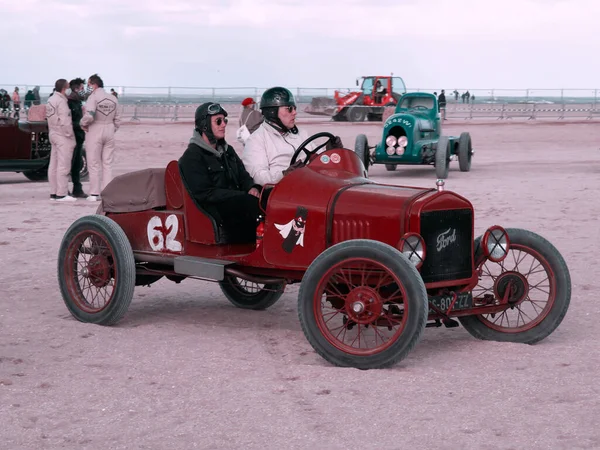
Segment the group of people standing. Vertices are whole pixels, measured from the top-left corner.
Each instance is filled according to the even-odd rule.
[[[5,114],[12,112],[14,118],[20,119],[21,104],[22,104],[19,87],[16,86],[11,96],[5,89],[0,89],[0,111]],[[40,105],[40,86],[36,86],[32,89],[27,91],[24,101],[25,109],[27,109],[33,105]]]
[[[48,122],[49,136],[52,147],[48,172],[50,187],[50,200],[60,202],[73,202],[82,197],[90,201],[99,201],[101,190],[112,180],[112,169],[115,147],[114,135],[121,125],[121,120],[117,97],[104,91],[104,82],[98,75],[94,73],[87,81],[87,89],[83,79],[75,78],[69,82],[65,79],[56,80],[53,94],[49,97],[46,107],[46,117]],[[84,192],[79,175],[83,162],[82,156],[84,141],[86,145],[86,158],[89,172],[90,186],[90,195]],[[68,179],[70,173],[74,185],[71,193],[68,189]]]

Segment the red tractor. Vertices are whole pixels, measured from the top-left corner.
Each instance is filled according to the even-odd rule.
[[[402,78],[390,76],[362,76],[361,90],[345,93],[335,91],[333,100],[329,98],[313,98],[311,105],[304,110],[310,114],[332,116],[333,120],[339,121],[362,122],[366,117],[368,121],[381,121],[385,106],[395,107],[401,95],[407,91]],[[355,83],[359,86],[359,78]]]

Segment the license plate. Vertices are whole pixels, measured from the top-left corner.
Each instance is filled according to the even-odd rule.
[[[471,309],[473,305],[473,300],[471,292],[465,292],[461,293],[457,293],[457,298],[452,308],[451,312],[460,310]],[[429,302],[437,308],[443,312],[447,312],[449,308],[452,303],[454,296],[450,294],[445,295],[437,296],[429,296]],[[433,309],[429,308],[429,314],[434,314],[437,312]]]

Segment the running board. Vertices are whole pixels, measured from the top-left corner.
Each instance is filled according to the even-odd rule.
[[[221,281],[224,279],[225,271],[225,266],[233,264],[231,261],[219,260],[190,256],[182,256],[174,258],[174,272],[182,275],[195,276],[217,281]]]

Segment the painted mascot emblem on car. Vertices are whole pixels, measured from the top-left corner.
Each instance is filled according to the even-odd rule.
[[[332,163],[336,164],[340,163],[341,159],[340,155],[336,153],[332,153],[330,158]]]
[[[164,226],[160,216],[154,216],[148,221],[147,228],[147,234],[150,247],[155,251],[163,251],[182,252],[182,246],[180,242],[175,239],[178,231],[179,225],[177,215],[171,214],[165,219]]]
[[[451,228],[439,234],[437,238],[437,245],[436,249],[438,253],[452,243],[456,242],[456,229]]]
[[[281,235],[284,239],[281,247],[288,253],[292,252],[296,245],[304,246],[304,237],[306,221],[308,212],[306,208],[302,207],[297,207],[295,217],[289,222],[285,224],[275,224]]]

